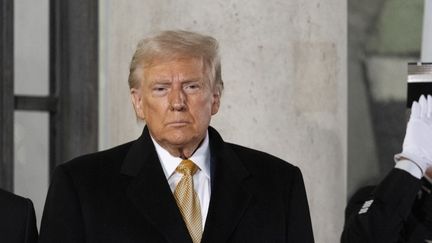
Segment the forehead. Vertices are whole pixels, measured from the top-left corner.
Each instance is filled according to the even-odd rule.
[[[152,79],[159,77],[166,77],[166,78],[174,76],[181,76],[179,77],[187,76],[187,77],[191,76],[202,77],[204,72],[203,62],[201,58],[185,57],[180,58],[170,59],[157,59],[153,60],[150,64],[144,66],[144,76],[145,80]]]

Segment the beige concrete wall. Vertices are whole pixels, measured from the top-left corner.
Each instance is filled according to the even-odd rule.
[[[268,152],[284,159],[300,167],[304,177],[310,205],[316,242],[338,242],[342,227],[346,193],[347,119],[346,30],[347,6],[344,0],[285,0],[234,0],[228,1],[216,0],[200,0],[171,1],[150,0],[108,1],[100,0],[100,148],[104,149],[135,138],[140,135],[142,125],[137,124],[131,107],[127,84],[128,65],[137,41],[150,32],[167,29],[183,29],[203,32],[212,35],[220,41],[221,48],[223,77],[226,87],[220,112],[214,117],[212,124],[226,140]]]

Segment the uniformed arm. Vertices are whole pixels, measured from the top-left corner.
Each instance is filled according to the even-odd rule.
[[[347,207],[348,212],[345,219],[345,224],[341,239],[341,243],[353,243],[384,242],[388,243],[397,242],[401,237],[403,227],[403,223],[407,218],[413,205],[416,195],[419,190],[421,185],[420,180],[416,178],[406,171],[394,168],[387,176],[372,192],[360,196],[354,195]]]
[[[427,99],[422,95],[419,100],[419,102],[413,102],[409,122],[408,122],[405,136],[403,144],[403,148],[401,153],[395,155],[395,161],[398,162],[404,160],[408,160],[417,165],[420,170],[420,174],[419,179],[432,165],[432,96],[428,95]]]
[[[52,180],[48,193],[45,204],[41,225],[39,241],[41,243],[51,243],[55,242],[70,243],[74,242],[85,243],[85,228],[79,198],[71,177],[68,172],[62,166],[58,166],[55,171]]]
[[[417,196],[407,222],[404,226],[404,240],[407,242],[425,242],[432,239],[432,206],[431,185],[426,179],[422,179],[422,188],[419,192]]]
[[[310,216],[306,193],[302,176],[300,170],[296,167],[290,178],[292,178],[292,182],[287,184],[292,185],[288,192],[287,199],[289,203],[286,220],[287,218],[287,233],[286,242],[293,242],[312,243],[314,242],[313,233]]]
[[[427,99],[422,95],[418,102],[414,102],[411,109],[410,119],[408,123],[404,140],[402,152],[395,156],[396,166],[369,197],[359,201],[360,205],[352,206],[354,202],[350,202],[347,208],[353,208],[357,207],[353,212],[346,217],[345,225],[341,240],[342,243],[369,242],[397,242],[402,239],[402,232],[405,231],[403,223],[407,218],[412,209],[417,192],[420,190],[420,179],[427,169],[432,167],[432,97],[429,95]]]

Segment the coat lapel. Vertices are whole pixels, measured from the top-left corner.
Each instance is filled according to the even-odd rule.
[[[132,145],[124,161],[121,172],[126,175],[133,177],[131,182],[126,189],[127,196],[145,217],[150,222],[165,236],[167,242],[184,243],[190,243],[192,242],[168,184],[153,144],[150,137],[147,127],[145,127],[142,136]]]
[[[234,152],[225,144],[220,136],[215,130],[210,127],[209,129],[212,170],[212,189],[210,203],[202,241],[203,242],[226,242],[229,237],[233,232],[243,215],[252,197],[252,193],[247,185],[247,179],[249,173]]]

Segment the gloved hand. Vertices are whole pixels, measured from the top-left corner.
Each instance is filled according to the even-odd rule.
[[[422,95],[419,100],[419,102],[414,102],[411,109],[411,113],[404,140],[402,153],[395,155],[395,161],[397,162],[402,159],[408,159],[417,165],[421,170],[423,175],[425,173],[427,168],[432,167],[432,96],[428,95],[427,99]]]

